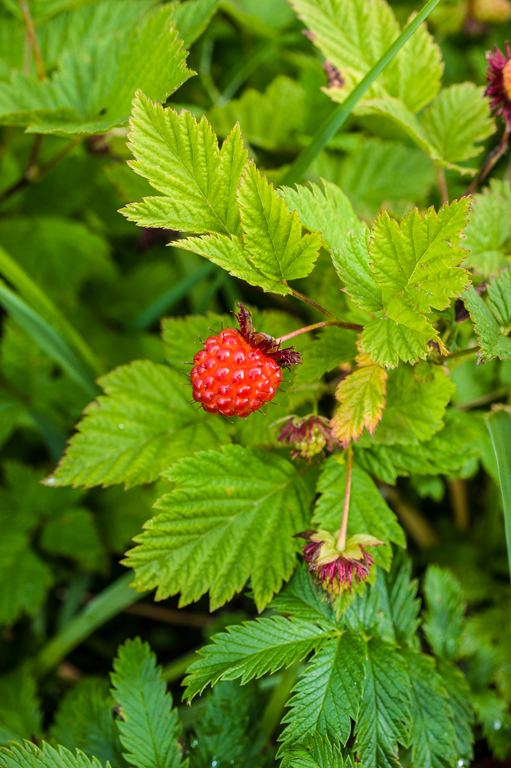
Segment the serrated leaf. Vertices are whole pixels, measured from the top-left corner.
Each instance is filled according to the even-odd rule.
[[[11,672],[0,677],[0,744],[7,746],[10,741],[20,741],[30,736],[40,737],[42,729],[42,714],[40,710],[35,681],[27,667],[22,666]]]
[[[112,694],[119,708],[121,717],[117,722],[121,742],[125,750],[124,756],[127,762],[137,768],[177,768],[181,763],[181,750],[178,740],[181,732],[176,709],[172,709],[172,698],[165,685],[160,668],[156,666],[156,660],[148,645],[138,638],[126,641],[119,649],[111,677],[112,683]]]
[[[53,576],[49,567],[30,547],[28,536],[15,530],[5,532],[0,542],[0,626],[10,625],[24,614],[34,615],[40,607],[44,600],[47,592],[53,581]]]
[[[386,405],[380,422],[373,436],[372,444],[393,445],[397,444],[414,445],[429,439],[445,425],[443,419],[447,407],[456,389],[443,368],[433,365],[421,364],[415,367],[400,366],[388,374],[386,397]]]
[[[299,543],[292,536],[306,528],[309,522],[309,492],[296,468],[287,460],[264,451],[234,445],[224,447],[221,452],[209,451],[181,461],[165,473],[165,478],[177,484],[175,490],[160,499],[156,506],[162,513],[148,523],[145,532],[137,537],[138,546],[129,552],[125,564],[135,569],[137,586],[146,589],[157,588],[157,600],[181,592],[180,605],[187,605],[209,591],[212,611],[240,592],[250,577],[257,607],[260,612],[294,570]]]
[[[282,197],[278,197],[273,187],[260,173],[251,161],[244,171],[238,191],[238,199],[243,230],[243,242],[252,262],[266,276],[278,282],[306,277],[313,270],[323,239],[318,233],[302,234],[302,227],[296,212],[289,212]]]
[[[184,681],[186,688],[184,698],[189,699],[202,692],[209,682],[212,686],[221,679],[230,680],[241,678],[241,685],[256,677],[260,677],[268,672],[272,673],[297,661],[304,659],[312,650],[321,648],[329,639],[329,634],[323,629],[307,621],[275,617],[270,619],[261,618],[238,625],[228,627],[226,632],[214,635],[211,644],[205,646],[198,651],[201,658],[192,664]]]
[[[23,745],[11,743],[10,749],[0,748],[0,768],[104,768],[95,757],[91,759],[79,751],[72,753],[62,747],[55,749],[44,742],[41,749],[27,740]],[[108,763],[105,768],[109,768]]]
[[[413,764],[425,768],[452,768],[458,756],[455,745],[456,739],[452,718],[452,714],[443,680],[435,668],[433,659],[424,654],[402,648],[401,653],[407,663],[412,693],[412,719],[410,744]]]
[[[78,426],[78,432],[71,440],[66,453],[48,483],[55,486],[61,485],[106,486],[122,482],[128,487],[155,480],[163,469],[182,457],[201,449],[227,442],[229,438],[226,426],[209,414],[195,413],[195,409],[189,403],[189,395],[180,384],[181,379],[178,373],[149,361],[136,361],[128,365],[117,368],[99,380],[106,393],[87,407],[84,418]]]
[[[311,342],[302,351],[303,363],[295,368],[293,383],[295,388],[312,383],[343,363],[351,361],[357,355],[357,349],[355,343],[355,332],[335,327],[330,327],[322,330],[318,338]]]
[[[504,269],[501,273],[499,277],[491,280],[487,287],[488,299],[488,305],[490,310],[500,326],[510,330],[511,323],[511,269]]]
[[[307,187],[298,184],[295,188],[281,187],[278,192],[283,198],[289,211],[296,210],[302,224],[310,231],[316,231],[322,234],[324,244],[329,250],[341,247],[345,237],[350,230],[358,230],[360,226],[359,219],[355,214],[349,199],[340,187],[322,178],[322,186],[312,183]]]
[[[481,454],[480,441],[480,433],[469,424],[461,413],[454,411],[447,411],[445,419],[445,426],[428,440],[413,446],[395,444],[391,446],[370,444],[356,448],[357,461],[369,474],[374,475],[384,482],[394,484],[398,476],[407,476],[411,473],[433,476],[457,472],[465,463]]]
[[[282,754],[282,768],[352,768],[354,762],[351,754],[344,758],[342,752],[335,742],[333,743],[327,738],[322,738],[317,734],[310,734],[301,746],[290,745]]]
[[[429,565],[426,574],[424,585],[424,592],[427,609],[424,616],[423,627],[427,639],[436,656],[448,659],[456,658],[459,648],[461,639],[463,620],[466,608],[461,585],[454,575],[447,570],[435,565]]]
[[[0,83],[0,124],[29,126],[27,132],[70,134],[93,134],[104,133],[112,127],[127,122],[131,100],[137,86],[147,92],[149,97],[157,101],[163,101],[194,73],[185,67],[186,54],[176,32],[169,23],[171,8],[167,7],[144,19],[139,29],[135,27],[114,38],[97,39],[89,45],[86,57],[81,51],[70,51],[62,57],[59,70],[51,79],[38,81],[35,76],[13,70],[10,83]]]
[[[462,298],[473,322],[475,331],[478,337],[479,345],[478,360],[483,363],[496,357],[502,360],[506,360],[511,359],[511,339],[502,334],[500,327],[482,298],[478,295],[471,284],[463,294]]]
[[[328,94],[342,102],[353,88],[388,49],[399,33],[399,26],[390,7],[380,0],[358,0],[348,6],[340,0],[293,0],[292,5],[313,36],[313,40],[325,57],[342,73],[344,84],[341,88],[330,88]],[[368,92],[368,96],[387,94],[402,98],[410,109],[418,111],[433,98],[439,89],[442,70],[440,50],[423,25],[403,47]]]
[[[381,612],[384,617],[383,624],[384,628],[389,634],[390,641],[402,646],[415,646],[416,632],[420,622],[418,615],[420,611],[421,603],[417,597],[418,581],[411,579],[412,561],[400,551],[394,557],[390,573],[385,573],[382,569],[378,569],[374,589],[379,594]]]
[[[337,273],[346,286],[345,290],[357,307],[370,312],[378,312],[382,310],[382,289],[376,285],[370,266],[370,231],[364,228],[356,232],[349,232],[339,248],[335,247],[332,252],[332,261]]]
[[[114,717],[114,702],[109,696],[108,681],[93,677],[88,677],[77,684],[65,697],[59,708],[51,733],[56,742],[69,750],[79,749],[88,755],[97,757],[103,764],[108,761],[113,768],[125,768],[126,764],[122,756],[122,750]]]
[[[385,406],[386,383],[388,374],[381,366],[372,364],[365,358],[369,356],[361,356],[358,363],[359,367],[340,382],[336,389],[335,396],[340,405],[337,409],[331,422],[332,435],[343,448],[347,447],[352,439],[356,442],[362,433],[364,428],[373,436]]]
[[[308,572],[305,564],[302,564],[296,571],[291,580],[272,601],[270,607],[274,610],[291,616],[298,619],[311,622],[330,630],[339,627],[333,606],[325,597],[324,590],[315,586],[311,576]]]
[[[220,149],[214,132],[204,117],[198,122],[190,112],[184,110],[179,113],[170,108],[164,109],[137,90],[130,119],[129,146],[135,158],[130,165],[135,172],[147,179],[157,191],[163,193],[160,197],[145,198],[143,202],[128,205],[122,211],[129,221],[134,221],[141,226],[160,227],[199,234],[203,233],[240,234],[239,214],[236,193],[248,157],[243,145],[239,126],[234,127]]]
[[[355,463],[353,467],[348,528],[348,537],[362,533],[373,536],[387,543],[387,546],[372,549],[371,554],[376,563],[388,568],[392,557],[390,541],[405,547],[404,534],[393,513],[383,499],[370,477]],[[346,465],[341,463],[333,456],[323,464],[321,477],[318,483],[318,490],[321,494],[317,503],[313,520],[318,529],[327,530],[334,532],[340,528],[346,483]]]
[[[438,332],[429,323],[427,319],[418,314],[416,310],[409,305],[398,299],[392,299],[392,317],[379,313],[376,319],[365,325],[360,337],[360,345],[363,352],[369,354],[372,360],[389,369],[395,368],[400,360],[406,363],[414,363],[421,359],[426,359],[431,351],[431,343],[440,343]]]
[[[307,666],[299,681],[294,688],[288,704],[289,709],[282,722],[287,724],[280,738],[284,743],[299,742],[312,731],[317,731],[320,735],[339,740],[344,745],[351,734],[351,721],[358,718],[366,658],[365,643],[361,637],[351,632],[346,632],[341,635],[328,641]]]
[[[501,269],[509,264],[506,257],[510,250],[511,232],[511,188],[509,182],[496,179],[491,179],[489,187],[485,188],[481,194],[474,195],[469,222],[465,230],[465,238],[462,244],[463,249],[468,252],[464,263],[477,273],[487,278],[493,275],[498,275]]]
[[[197,40],[207,27],[218,7],[218,0],[188,0],[187,2],[175,4],[172,17],[185,48],[188,49]]]
[[[492,118],[488,99],[483,98],[484,88],[466,82],[452,85],[442,90],[430,105],[421,115],[421,122],[427,134],[429,141],[444,160],[451,164],[470,159],[480,154],[483,148],[481,143],[495,132],[495,124]]]
[[[438,667],[438,671],[443,680],[447,694],[449,704],[453,714],[453,722],[456,738],[455,742],[457,757],[470,762],[473,757],[473,748],[474,736],[472,728],[475,719],[475,715],[471,699],[470,687],[464,675],[456,665],[446,660],[440,660]]]
[[[396,651],[395,646],[373,637],[367,644],[367,656],[366,675],[361,703],[359,720],[355,728],[356,741],[354,746],[363,762],[375,768],[392,768],[400,765],[397,755],[397,743],[407,746],[409,738],[408,730],[411,723],[411,702],[410,685],[404,660]]]

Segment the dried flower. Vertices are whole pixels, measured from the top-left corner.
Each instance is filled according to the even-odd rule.
[[[500,51],[498,47],[494,45],[494,51],[485,53],[488,64],[488,68],[485,77],[489,84],[483,94],[491,99],[490,105],[492,110],[496,110],[496,114],[501,115],[504,122],[508,128],[511,128],[511,49],[507,40],[505,44],[506,51],[506,55]]]
[[[305,531],[296,535],[308,541],[303,550],[303,556],[309,566],[309,572],[313,573],[325,591],[333,597],[348,591],[353,592],[353,582],[360,583],[368,578],[374,560],[366,551],[365,547],[384,545],[383,542],[370,535],[360,534],[350,537],[341,551],[338,547],[336,537],[328,531]]]
[[[309,459],[321,452],[326,446],[327,450],[331,450],[333,442],[329,426],[329,419],[315,415],[311,415],[304,417],[292,415],[282,420],[282,427],[278,438],[278,442],[288,444],[292,449],[292,454],[294,458],[303,457],[301,458]]]

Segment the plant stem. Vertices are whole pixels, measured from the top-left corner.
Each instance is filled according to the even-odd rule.
[[[303,294],[297,291],[293,288],[290,288],[292,296],[297,299],[307,304],[326,316],[332,320],[336,320],[335,316],[331,312],[307,297]]]
[[[371,69],[349,95],[344,102],[334,109],[323,125],[319,128],[312,141],[298,156],[285,175],[282,181],[283,185],[290,185],[299,180],[314,160],[326,146],[346,120],[356,105],[381,73],[438,3],[440,0],[430,0],[411,21],[399,36],[379,60]]]
[[[511,418],[510,414],[503,410],[499,410],[486,417],[486,423],[490,434],[497,463],[502,498],[506,541],[510,574],[511,574]]]
[[[19,0],[20,7],[23,15],[27,33],[34,57],[38,76],[41,80],[45,78],[45,69],[40,50],[33,21],[31,15],[27,0]]]
[[[275,688],[262,714],[261,721],[261,727],[268,741],[280,723],[292,689],[294,686],[301,670],[302,666],[301,662],[295,662],[283,672],[280,682]]]
[[[353,449],[351,445],[347,449],[347,466],[346,485],[341,525],[337,543],[337,549],[342,552],[345,549],[346,543],[350,498],[353,461]]]
[[[485,394],[465,403],[462,403],[456,406],[457,410],[464,411],[484,405],[504,397],[510,394],[510,387],[506,386]]]
[[[297,336],[323,327],[332,326],[354,330],[362,330],[362,327],[354,324],[341,321],[323,321],[310,325],[289,333],[277,339],[275,343],[280,344]]]
[[[446,361],[448,361],[471,354],[475,353],[479,350],[479,346],[478,346],[468,348],[452,353],[446,357]]]
[[[449,199],[448,192],[445,175],[445,171],[443,167],[439,165],[435,165],[435,169],[440,193],[441,204],[449,203]]]
[[[464,193],[463,197],[469,196],[475,192],[479,184],[490,172],[508,148],[509,139],[511,134],[511,129],[506,123],[502,138],[498,146],[491,151],[487,157],[478,175]]]

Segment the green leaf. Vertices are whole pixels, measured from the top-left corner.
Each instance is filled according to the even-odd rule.
[[[506,257],[509,253],[511,242],[511,188],[509,182],[496,179],[492,179],[489,186],[480,194],[474,195],[471,211],[470,220],[465,230],[465,238],[461,246],[468,252],[464,263],[486,279],[492,275],[498,275],[502,267],[508,266],[509,262]]]
[[[480,154],[483,148],[480,144],[495,132],[495,124],[492,118],[488,99],[483,98],[484,88],[476,86],[472,83],[465,82],[442,89],[431,104],[421,115],[421,122],[428,136],[429,141],[442,159],[451,164],[470,159]]]
[[[344,329],[333,327],[329,327],[322,330],[318,337],[303,348],[303,363],[295,369],[293,383],[295,388],[314,382],[343,363],[353,360],[357,353],[355,342],[355,333]]]
[[[121,719],[117,720],[121,743],[126,751],[124,755],[127,762],[137,768],[177,768],[181,762],[181,749],[178,741],[181,731],[176,710],[172,708],[172,697],[166,690],[160,667],[156,667],[156,660],[148,645],[137,638],[126,641],[119,649],[117,658],[114,662],[114,671],[111,676],[112,684],[112,694],[119,708]]]
[[[165,473],[165,478],[177,484],[175,490],[160,499],[156,506],[163,512],[147,524],[145,532],[136,538],[139,546],[129,552],[125,564],[135,569],[137,586],[147,589],[157,588],[157,600],[181,592],[180,606],[196,601],[209,590],[212,611],[240,592],[250,577],[257,607],[260,612],[294,570],[299,543],[292,536],[307,527],[309,520],[309,492],[301,477],[305,470],[299,471],[287,460],[264,451],[233,445],[224,447],[221,452],[209,451],[181,461]]]
[[[342,73],[344,84],[342,88],[330,88],[329,95],[342,102],[353,88],[380,58],[398,36],[399,28],[391,8],[380,0],[358,0],[349,7],[340,0],[293,0],[292,5],[313,35],[313,40],[326,58]],[[411,110],[418,111],[433,98],[439,89],[442,70],[440,50],[423,25],[402,48],[369,91],[368,96],[387,94],[401,98]]]
[[[251,161],[244,172],[238,192],[238,197],[243,233],[243,242],[252,262],[265,276],[277,281],[293,280],[305,277],[312,271],[322,243],[321,236],[317,233],[302,235],[302,228],[297,212],[289,212],[283,199],[277,196],[273,187],[260,173]]]
[[[387,546],[374,548],[371,553],[376,563],[388,568],[392,558],[390,541],[402,546],[406,546],[403,532],[394,515],[384,500],[370,477],[355,463],[353,467],[348,528],[348,536],[364,533],[386,542]],[[313,520],[317,528],[335,532],[340,528],[346,483],[346,465],[338,461],[336,457],[332,457],[323,464],[321,477],[318,483],[318,490],[321,494],[317,504]]]
[[[40,748],[26,740],[23,745],[12,743],[10,749],[0,748],[0,768],[104,768],[96,758],[90,759],[81,752],[72,753],[62,747],[57,750],[45,743]],[[105,768],[109,768],[108,763]]]
[[[219,0],[190,0],[176,4],[175,3],[172,18],[178,31],[179,36],[183,41],[184,46],[187,50],[197,40],[207,27],[217,9]]]
[[[301,746],[290,745],[282,754],[282,768],[352,768],[354,764],[351,754],[345,758],[336,743],[331,743],[328,738],[322,738],[317,734],[310,734]]]
[[[394,368],[398,365],[400,360],[406,363],[414,363],[421,359],[426,359],[431,351],[430,342],[438,343],[440,338],[437,332],[424,317],[418,314],[415,309],[398,299],[393,302],[390,309],[392,317],[379,313],[376,319],[366,324],[360,337],[362,350],[371,356],[372,360],[389,369]]]
[[[337,273],[346,286],[345,290],[357,307],[370,312],[378,312],[382,310],[382,290],[376,284],[370,266],[371,261],[369,252],[370,242],[370,232],[365,228],[357,232],[349,232],[340,248],[334,248],[332,254],[332,260]]]
[[[134,221],[141,226],[160,227],[181,231],[198,233],[240,234],[239,214],[236,193],[247,158],[239,127],[234,127],[220,149],[215,134],[204,116],[198,123],[192,113],[183,110],[180,114],[170,108],[164,109],[138,90],[134,100],[130,121],[129,146],[135,158],[130,164],[134,171],[146,179],[163,196],[147,198],[142,202],[128,205],[122,211],[129,221]]]
[[[351,733],[351,720],[357,720],[359,711],[366,658],[365,643],[361,637],[351,632],[347,632],[328,641],[310,662],[293,690],[293,694],[288,703],[289,709],[282,722],[287,724],[280,738],[284,743],[299,742],[312,731],[316,731],[323,736],[346,743]]]
[[[472,697],[477,715],[477,723],[482,726],[482,732],[487,741],[491,751],[495,756],[497,760],[505,760],[509,755],[511,748],[511,718],[508,703],[497,694],[494,689],[484,688],[472,692]]]
[[[23,614],[34,615],[40,607],[44,600],[47,592],[53,581],[53,577],[50,569],[46,563],[38,557],[30,547],[27,535],[12,529],[5,533],[0,543],[0,626],[11,625]]]
[[[508,331],[511,330],[511,269],[506,269],[501,272],[500,277],[492,279],[487,288],[489,308],[498,323]]]
[[[128,487],[155,480],[164,469],[182,457],[204,448],[228,442],[228,431],[224,423],[208,414],[195,413],[195,409],[189,404],[189,396],[180,385],[180,375],[164,366],[147,361],[135,361],[129,365],[118,368],[100,379],[105,394],[89,405],[76,435],[71,439],[66,453],[54,473],[46,482],[51,485],[82,485],[88,487],[101,484],[106,486],[122,482]]]
[[[473,746],[474,736],[472,728],[475,719],[475,715],[471,699],[471,692],[467,680],[459,668],[454,664],[446,660],[441,660],[437,669],[443,680],[447,694],[448,702],[453,714],[453,724],[456,738],[455,742],[457,757],[470,762],[473,757]]]
[[[7,746],[10,741],[21,741],[32,736],[39,738],[42,731],[42,717],[37,696],[37,689],[34,680],[27,667],[18,667],[16,670],[0,677],[0,744]]]
[[[307,621],[275,617],[270,619],[261,618],[238,625],[228,627],[226,632],[214,635],[211,644],[205,646],[198,651],[200,658],[189,667],[187,676],[184,681],[186,688],[184,698],[190,700],[197,694],[202,692],[209,682],[212,686],[221,679],[230,680],[241,678],[241,685],[256,677],[260,677],[268,672],[272,673],[297,661],[304,659],[312,650],[321,648],[329,639],[329,635],[324,630]]]
[[[426,574],[424,585],[424,592],[427,609],[424,616],[423,628],[427,639],[436,656],[454,660],[458,654],[463,626],[463,621],[466,608],[461,585],[454,575],[447,570],[435,565],[429,565]]]
[[[48,552],[69,557],[75,561],[83,571],[88,571],[92,572],[105,569],[106,561],[106,553],[102,542],[100,538],[94,515],[90,512],[82,508],[69,508],[47,521],[43,529],[39,545]]]
[[[380,422],[373,436],[372,443],[382,445],[415,445],[428,440],[445,425],[443,420],[447,406],[456,389],[443,368],[433,365],[421,364],[415,367],[400,366],[388,374],[386,394],[386,405]]]
[[[378,569],[374,588],[379,594],[381,612],[385,618],[384,625],[389,634],[389,640],[402,646],[414,646],[415,637],[420,621],[418,617],[421,603],[417,597],[418,581],[411,579],[412,561],[402,553],[398,551],[394,557],[390,572],[386,573],[382,569]]]
[[[508,560],[511,566],[511,484],[510,480],[511,476],[510,470],[511,466],[511,414],[503,410],[498,410],[487,418],[487,426],[490,433],[493,447],[496,456],[502,497],[504,516],[506,539],[508,555]]]
[[[400,766],[397,754],[397,743],[407,746],[409,738],[408,730],[411,723],[411,706],[410,685],[404,660],[396,651],[395,647],[377,638],[372,638],[367,644],[367,657],[366,673],[359,719],[355,729],[356,740],[354,747],[363,762],[375,768],[388,768]]]
[[[322,187],[312,183],[307,187],[299,185],[293,188],[287,187],[282,187],[277,191],[283,198],[289,211],[296,211],[302,224],[310,231],[316,231],[321,233],[325,246],[329,249],[341,247],[345,237],[350,230],[356,230],[360,229],[360,223],[354,212],[349,199],[340,187],[322,178]]]
[[[170,365],[179,368],[184,364],[192,361],[194,354],[198,351],[199,339],[205,339],[213,333],[217,334],[229,323],[229,316],[210,312],[205,315],[191,315],[183,317],[171,317],[162,319],[162,337],[166,359]]]
[[[435,669],[433,658],[408,649],[402,649],[401,653],[407,663],[412,693],[412,722],[410,738],[412,764],[426,768],[452,768],[458,757],[456,749],[456,737],[452,720],[453,716],[442,677]]]
[[[332,436],[343,447],[347,447],[352,440],[357,441],[365,427],[372,436],[382,416],[382,412],[385,407],[385,395],[387,378],[388,374],[380,365],[372,365],[363,355],[359,360],[359,367],[345,378],[340,381],[336,389],[335,396],[339,405],[331,421]]]
[[[290,614],[294,618],[314,623],[327,629],[333,629],[339,626],[336,619],[335,610],[330,602],[324,599],[324,591],[314,585],[311,575],[307,571],[306,565],[302,564],[296,571],[291,580],[279,593],[273,600],[270,607],[274,610],[286,614]]]
[[[113,768],[125,768],[126,764],[122,756],[122,751],[114,716],[114,703],[109,695],[108,682],[99,678],[89,677],[80,682],[68,692],[59,708],[51,733],[56,742],[69,750],[79,749],[88,755],[96,757],[103,764],[108,761]]]
[[[475,331],[478,337],[479,345],[478,360],[483,363],[496,357],[502,360],[506,360],[511,359],[511,339],[503,335],[499,325],[482,298],[478,295],[474,288],[470,285],[463,294],[462,298],[473,322]]]
[[[39,81],[33,76],[14,71],[9,84],[0,82],[0,124],[29,126],[27,132],[46,133],[56,132],[62,135],[104,133],[114,126],[127,122],[135,89],[140,86],[153,101],[163,101],[194,73],[185,67],[186,54],[176,32],[168,22],[172,8],[166,7],[145,18],[141,25],[113,38],[97,39],[89,45],[85,58],[82,52],[71,51],[62,57],[59,70],[51,79]]]

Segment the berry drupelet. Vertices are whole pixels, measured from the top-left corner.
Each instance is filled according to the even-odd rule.
[[[194,365],[190,376],[193,389],[193,398],[209,413],[231,417],[235,415],[244,418],[256,411],[274,398],[282,379],[282,369],[301,362],[300,355],[292,348],[281,350],[278,341],[266,334],[255,332],[251,320],[250,314],[242,305],[238,305],[239,312],[236,316],[240,325],[240,330],[229,328],[223,330],[216,336],[210,336],[206,341],[203,348],[193,358]]]

